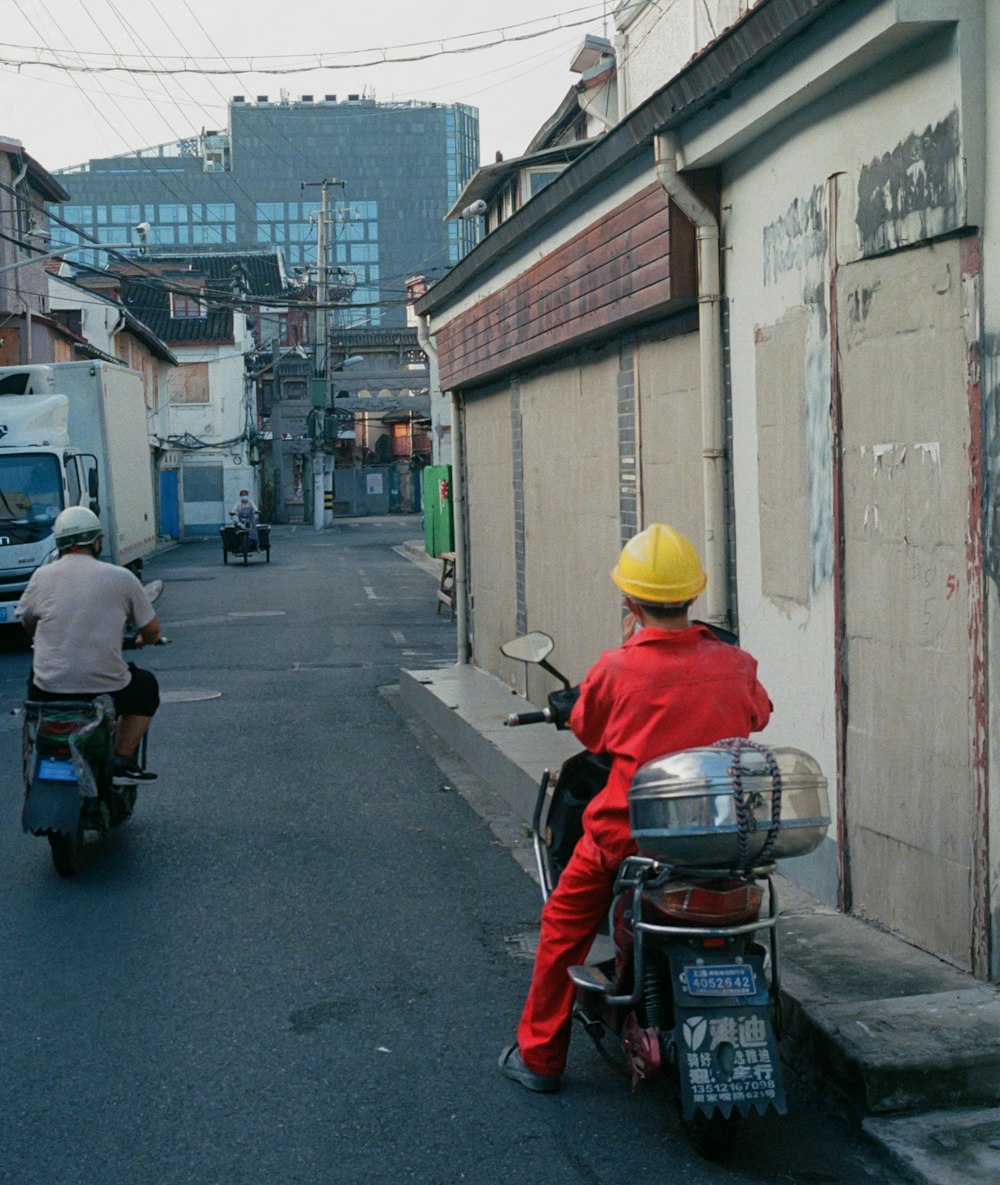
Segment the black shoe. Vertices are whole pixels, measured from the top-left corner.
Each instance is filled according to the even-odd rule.
[[[149,782],[157,780],[157,774],[148,770],[139,768],[133,761],[119,762],[115,761],[113,768],[112,784],[116,786],[124,786],[131,785],[141,782]]]
[[[530,1070],[523,1061],[518,1046],[512,1043],[504,1048],[499,1058],[499,1068],[502,1074],[534,1092],[553,1092],[559,1090],[561,1083],[560,1077],[541,1075]]]

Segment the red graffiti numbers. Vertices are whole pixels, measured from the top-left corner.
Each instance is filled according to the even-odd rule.
[[[958,590],[959,584],[958,578],[953,574],[949,574],[946,581],[947,594],[946,595],[946,600],[950,600]]]

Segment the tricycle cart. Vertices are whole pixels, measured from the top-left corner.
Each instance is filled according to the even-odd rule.
[[[250,555],[265,555],[266,562],[270,562],[269,524],[258,523],[257,528],[257,541],[250,540],[251,530],[247,525],[229,524],[220,528],[223,556],[223,561],[226,565],[230,554],[247,564]]]

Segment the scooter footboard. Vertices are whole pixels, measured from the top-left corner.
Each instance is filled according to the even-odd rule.
[[[755,1110],[763,1116],[772,1106],[779,1115],[788,1112],[762,957],[747,953],[737,961],[727,960],[724,954],[709,957],[690,951],[670,951],[669,958],[674,991],[674,1048],[679,1078],[682,1118],[687,1122],[699,1112],[709,1116],[717,1109],[726,1117],[735,1110],[745,1116]]]

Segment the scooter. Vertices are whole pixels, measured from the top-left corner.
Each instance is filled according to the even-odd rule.
[[[22,809],[22,829],[27,833],[48,838],[53,864],[60,877],[69,878],[79,872],[85,832],[96,832],[103,836],[130,818],[137,800],[136,784],[114,785],[113,762],[116,714],[113,701],[109,695],[98,695],[91,700],[25,701],[22,746],[25,793]],[[123,633],[123,649],[133,649],[138,631],[130,622]],[[144,587],[152,604],[162,592],[162,581],[154,581]],[[147,736],[143,737],[137,757],[140,769],[146,766]],[[166,637],[156,644],[168,644]]]
[[[638,769],[629,792],[630,820],[639,853],[626,859],[617,876],[609,922],[611,944],[599,936],[587,965],[569,969],[576,991],[574,1019],[581,1023],[604,1059],[637,1086],[667,1082],[687,1138],[700,1154],[712,1160],[730,1153],[748,1114],[788,1113],[778,1047],[781,1029],[777,894],[773,877],[775,860],[815,850],[830,823],[825,780],[814,760],[798,749],[772,749],[738,738],[708,748],[683,751],[653,760]],[[611,761],[606,755],[581,752],[565,762],[555,778],[547,770],[541,779],[532,824],[536,862],[543,901],[552,893],[582,831],[583,810],[606,783]],[[507,657],[540,665],[571,691],[569,681],[546,660],[555,645],[546,634],[533,633],[500,646]],[[545,710],[511,714],[507,726],[565,720],[563,692],[554,692]]]

